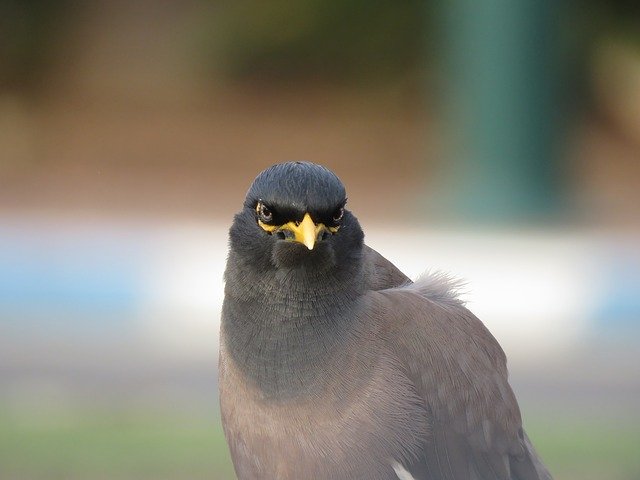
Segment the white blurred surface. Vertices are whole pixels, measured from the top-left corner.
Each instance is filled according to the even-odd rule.
[[[559,357],[568,355],[588,337],[597,298],[598,259],[596,238],[576,232],[532,232],[518,231],[486,232],[395,229],[391,231],[373,227],[367,229],[367,243],[393,262],[413,279],[428,271],[445,271],[466,282],[463,297],[472,311],[483,321],[502,344],[513,363],[542,362],[555,362]],[[184,355],[210,355],[210,339],[217,334],[223,294],[223,273],[227,250],[227,236],[225,228],[182,225],[167,228],[150,247],[152,264],[146,269],[148,273],[142,315],[148,338],[165,348],[181,350]]]
[[[126,331],[128,343],[153,350],[159,356],[206,360],[215,354],[223,294],[223,275],[228,249],[227,226],[201,223],[147,224],[143,222],[75,224],[63,221],[34,219],[11,223],[2,241],[0,261],[9,265],[0,287],[10,290],[0,294],[0,325],[30,325],[23,332],[28,340],[30,327],[35,336],[54,319],[56,329],[51,338],[69,333],[69,338],[81,340],[84,334],[98,331],[93,341],[108,340]],[[553,363],[593,338],[602,304],[617,286],[607,261],[620,245],[635,245],[633,237],[613,238],[582,231],[536,230],[448,230],[396,228],[390,229],[364,224],[366,242],[414,279],[429,271],[444,271],[465,282],[462,298],[499,340],[512,363]],[[621,285],[633,296],[639,285]],[[626,255],[638,255],[638,249],[628,249]],[[632,318],[631,325],[638,326],[638,317]],[[622,259],[634,268],[634,261]]]

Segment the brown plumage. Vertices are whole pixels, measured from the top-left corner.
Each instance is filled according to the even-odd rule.
[[[221,410],[225,432],[239,479],[342,479],[527,480],[551,478],[523,431],[518,405],[508,384],[505,355],[485,326],[454,297],[454,284],[442,275],[429,275],[414,283],[378,253],[363,244],[363,234],[355,217],[344,209],[345,191],[336,176],[322,167],[301,162],[273,166],[258,177],[248,192],[244,208],[236,217],[232,227],[221,332],[219,373]],[[298,237],[303,226],[313,237],[311,248]],[[311,228],[303,219],[308,212],[315,228]]]

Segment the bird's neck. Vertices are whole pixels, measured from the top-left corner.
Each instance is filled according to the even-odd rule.
[[[249,265],[237,265],[226,272],[226,292],[222,318],[225,347],[235,362],[263,391],[266,396],[290,396],[302,391],[308,391],[315,386],[320,388],[328,361],[336,361],[336,352],[343,351],[340,346],[347,342],[357,327],[355,323],[360,298],[363,293],[362,268],[360,262],[355,262],[348,267],[335,268],[319,274],[307,269],[281,271],[275,270],[269,275],[256,271]],[[234,261],[232,253],[230,263]]]

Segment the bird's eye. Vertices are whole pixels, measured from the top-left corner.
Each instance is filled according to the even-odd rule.
[[[338,222],[343,218],[344,213],[344,209],[343,207],[339,207],[333,214],[333,218],[332,216],[333,221],[337,223]]]
[[[257,210],[259,218],[263,223],[268,223],[272,221],[273,219],[273,214],[271,210],[265,205],[261,203],[259,203],[257,207]]]

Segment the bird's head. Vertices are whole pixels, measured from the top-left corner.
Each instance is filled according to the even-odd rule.
[[[335,174],[323,166],[306,162],[288,162],[271,166],[259,174],[247,192],[242,211],[237,214],[230,232],[231,248],[245,259],[258,265],[280,268],[292,268],[300,266],[310,266],[323,270],[348,261],[361,253],[363,234],[357,220],[346,208],[346,193],[343,184]]]

